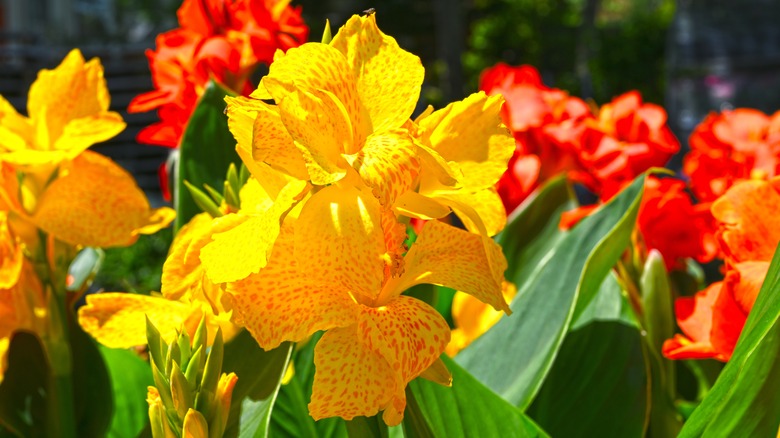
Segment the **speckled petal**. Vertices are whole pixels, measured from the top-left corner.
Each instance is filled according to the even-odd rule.
[[[320,90],[305,91],[300,89],[292,92],[279,103],[281,119],[302,155],[312,183],[318,185],[325,185],[333,183],[344,177],[346,164],[341,154],[352,149],[352,137],[348,116],[343,107],[330,93]]]
[[[211,243],[202,248],[200,258],[210,280],[215,283],[223,283],[239,280],[257,272],[266,265],[273,245],[279,233],[283,214],[295,204],[296,198],[305,187],[306,182],[293,180],[281,191],[276,199],[268,198],[263,203],[259,198],[252,202],[247,201],[249,195],[242,190],[242,211],[221,218],[216,221]],[[254,180],[250,180],[252,185],[258,183]]]
[[[350,135],[357,143],[361,143],[372,130],[369,113],[360,99],[353,70],[342,53],[330,46],[317,43],[308,43],[287,51],[284,56],[276,60],[270,65],[269,72],[262,82],[278,104],[297,89],[304,89],[311,92],[319,90],[332,93],[345,109],[350,121]]]
[[[360,319],[359,327],[367,345],[375,352],[383,356],[392,368],[400,380],[402,387],[418,376],[436,361],[444,350],[450,339],[450,328],[442,316],[432,307],[418,299],[401,295],[384,306],[377,308],[364,307]]]
[[[351,297],[348,291],[326,282],[312,282],[308,273],[300,271],[293,252],[294,240],[292,230],[286,227],[275,243],[269,263],[259,274],[253,274],[244,279],[228,285],[228,291],[232,296],[233,307],[237,317],[264,349],[274,348],[284,341],[300,341],[318,331],[350,325],[356,321],[358,306]]]
[[[445,160],[457,162],[463,174],[461,181],[462,186],[474,191],[495,185],[506,170],[508,161],[515,149],[515,142],[505,125],[501,122],[500,111],[504,101],[500,95],[488,96],[481,92],[472,95],[461,101],[453,103],[420,121],[420,125],[434,150],[440,154]],[[424,186],[420,192],[426,191]]]
[[[189,305],[159,297],[125,293],[100,293],[88,295],[86,299],[86,305],[80,308],[78,314],[79,323],[84,330],[95,338],[99,342],[111,348],[128,348],[146,344],[146,316],[157,327],[163,338],[170,341],[175,335],[175,331],[192,315],[193,310]]]
[[[205,272],[202,267],[199,256],[201,248],[210,241],[212,217],[207,213],[202,213],[195,216],[184,226],[180,229],[173,241],[167,258],[163,266],[161,282],[162,282],[161,292],[165,298],[172,300],[179,300],[183,298],[189,301],[194,297],[203,295],[202,290]]]
[[[408,133],[403,128],[369,136],[361,151],[357,154],[352,166],[357,169],[362,179],[373,191],[374,195],[378,197],[382,205],[390,207],[399,196],[413,189],[417,182],[420,166],[419,160],[416,155],[416,148]]]
[[[509,313],[509,308],[502,294],[503,273],[506,269],[507,264],[500,247],[491,239],[485,236],[468,232],[437,221],[430,221],[425,224],[416,241],[404,258],[405,271],[397,288],[402,291],[416,284],[429,283],[449,287],[472,295],[496,309]]]
[[[446,216],[451,213],[451,209],[444,204],[436,200],[419,194],[419,193],[409,191],[398,198],[393,206],[394,210],[397,214],[424,220],[438,219]]]
[[[131,175],[109,159],[97,153],[85,151],[67,166],[67,175],[58,178],[51,183],[38,202],[38,208],[33,217],[33,222],[43,230],[66,242],[77,245],[105,247],[130,245],[136,241],[139,232],[153,232],[169,224],[174,215],[173,210],[166,207],[155,210],[151,209],[145,195],[136,184]]]
[[[357,90],[369,113],[374,132],[401,127],[411,116],[419,98],[424,72],[420,59],[416,56],[400,48],[394,38],[382,33],[376,25],[376,14],[365,17],[354,16],[342,27],[334,37],[330,45],[343,53],[346,57],[354,75],[357,79]]]
[[[295,243],[295,256],[300,266],[301,272],[315,280],[327,281],[358,294],[372,298],[377,296],[383,283],[385,264],[383,257],[386,251],[384,233],[381,224],[380,206],[376,198],[366,191],[360,191],[353,187],[329,186],[316,193],[304,206],[296,224]]]
[[[470,206],[483,223],[488,236],[494,236],[505,227],[507,217],[505,208],[500,197],[495,188],[491,187],[475,192],[468,192],[467,190],[453,191],[443,194],[438,198],[444,203],[451,206],[465,224],[473,222],[477,219],[470,219],[467,215],[472,213],[470,209],[467,213],[461,206],[465,205]],[[474,225],[467,227],[470,231],[477,232],[479,226]]]
[[[362,341],[358,332],[357,324],[348,327],[329,330],[322,336],[315,348],[314,364],[316,369],[309,408],[309,413],[315,420],[337,416],[350,420],[357,416],[371,417],[392,404],[394,397],[404,395],[404,389],[398,385],[392,369],[384,358],[370,350]]]
[[[70,121],[64,128],[62,134],[53,145],[53,149],[67,151],[68,158],[73,158],[94,144],[108,140],[112,138],[124,130],[126,125],[122,118],[118,113],[112,112],[106,112],[94,115]]]

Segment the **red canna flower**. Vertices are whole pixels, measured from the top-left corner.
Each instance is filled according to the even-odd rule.
[[[716,199],[738,180],[754,178],[766,179],[777,175],[780,164],[780,111],[770,117],[755,109],[741,108],[721,113],[711,113],[696,127],[689,140],[691,150],[686,156],[684,162],[684,172],[690,175],[692,191],[700,200],[709,201]]]
[[[587,106],[581,99],[570,96],[563,90],[549,88],[543,84],[539,73],[534,67],[527,65],[512,67],[502,62],[483,72],[480,81],[480,89],[491,95],[502,94],[507,102],[502,110],[502,119],[512,132],[516,141],[516,150],[507,171],[499,182],[497,188],[507,211],[513,211],[538,184],[553,176],[577,167],[575,149],[571,140],[577,137],[570,132],[581,130],[577,122],[591,115]]]
[[[291,8],[288,0],[185,0],[177,13],[181,27],[157,36],[156,51],[147,50],[155,90],[137,96],[128,107],[128,112],[143,112],[157,109],[161,121],[143,129],[136,139],[140,142],[171,147],[177,147],[189,118],[208,81],[212,78],[238,93],[248,94],[255,88],[250,80],[251,74],[260,63],[270,64],[276,50],[286,50],[304,43],[309,33],[300,15],[301,7]]]
[[[631,91],[613,99],[611,103],[602,106],[597,118],[585,120],[585,128],[579,143],[579,157],[583,170],[575,178],[605,201],[609,199],[637,176],[651,167],[662,166],[679,150],[679,143],[667,125],[667,115],[664,109],[657,105],[643,102],[640,94],[636,91]]]
[[[647,250],[656,249],[662,254],[668,271],[680,266],[683,259],[692,258],[700,262],[707,262],[713,259],[718,252],[718,248],[714,230],[714,221],[708,204],[694,205],[689,195],[685,190],[685,183],[679,179],[649,176],[646,180],[643,198],[638,215],[638,226]]]
[[[664,343],[663,354],[669,359],[684,359],[713,358],[724,361],[729,360],[766,275],[770,261],[780,240],[776,219],[780,213],[780,176],[769,181],[751,180],[737,182],[712,204],[711,211],[719,227],[717,236],[721,252],[727,262],[725,280],[712,285],[694,297],[679,298],[676,303],[676,312],[679,325],[685,335],[677,335]]]

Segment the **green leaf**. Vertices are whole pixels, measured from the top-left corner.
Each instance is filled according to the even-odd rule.
[[[132,352],[128,350],[115,349],[99,346],[100,353],[105,361],[109,372],[115,409],[108,433],[110,438],[134,438],[142,431],[148,422],[147,387],[154,384],[149,364]]]
[[[293,356],[293,361],[295,373],[291,380],[280,389],[271,418],[271,437],[312,438],[347,437],[346,422],[339,418],[328,418],[316,421],[309,415],[308,408],[314,376],[314,369],[313,358],[315,344],[321,335],[317,334],[304,344],[298,344]]]
[[[585,326],[594,321],[618,321],[638,329],[640,325],[613,271],[604,280],[594,298],[582,312],[571,323],[569,327],[570,332]]]
[[[572,230],[561,235],[552,248],[546,248],[546,253],[535,256],[539,264],[531,268],[515,265],[523,258],[517,257],[511,259],[507,277],[516,281],[517,272],[530,272],[525,282],[518,282],[518,293],[511,306],[514,315],[500,319],[499,323],[455,357],[456,361],[503,398],[524,409],[531,403],[548,373],[573,318],[584,311],[596,295],[602,282],[629,243],[630,235],[635,223],[644,183],[642,175],[608,203],[583,220]],[[511,245],[521,239],[507,238],[501,240],[507,256],[518,252]],[[512,228],[510,232],[533,233],[533,228]],[[548,226],[557,225],[558,214],[547,220]],[[528,248],[537,243],[527,243]]]
[[[587,325],[568,334],[558,353],[558,357],[528,412],[531,417],[552,436],[571,437],[642,437],[645,425],[649,390],[641,337],[638,329],[616,321],[593,321]]]
[[[410,382],[409,387],[423,416],[434,435],[448,438],[465,437],[544,437],[548,435],[518,409],[496,395],[448,357],[441,356],[453,377],[452,387],[447,387],[419,378]],[[410,436],[425,436],[425,431],[412,430]],[[408,428],[420,423],[414,422],[407,422],[404,426]]]
[[[732,436],[769,437],[777,435],[780,422],[780,369],[777,365],[780,354],[780,251],[776,251],[759,294],[747,320],[732,356],[712,388],[685,424],[681,432],[680,437],[718,436]]]
[[[384,424],[381,413],[372,417],[364,417],[362,416],[356,417],[349,421],[345,421],[347,433],[350,438],[388,438],[389,434],[387,426]]]
[[[49,375],[50,371],[42,344],[35,334],[24,331],[16,331],[11,337],[7,353],[7,367],[0,388],[0,429],[4,427],[10,429],[14,436],[27,437],[35,436],[39,437],[46,436],[47,403],[46,398],[49,393]]]
[[[174,202],[177,214],[175,225],[176,231],[201,211],[184,185],[185,179],[195,187],[203,187],[204,183],[212,187],[222,187],[228,167],[232,163],[240,164],[240,160],[235,150],[236,141],[228,129],[227,117],[224,113],[225,107],[224,97],[233,94],[214,82],[210,81],[191,116],[181,142],[174,178]]]
[[[69,327],[70,345],[73,359],[72,366],[73,403],[76,420],[77,436],[105,436],[110,426],[115,408],[110,375],[96,342],[92,337],[84,332],[72,316],[68,322]]]
[[[274,350],[264,351],[247,331],[241,331],[237,336],[225,345],[222,372],[226,373],[233,372],[239,377],[233,390],[230,414],[224,436],[248,438],[265,437],[269,436],[269,424],[274,404],[290,355],[292,344],[286,342]]]

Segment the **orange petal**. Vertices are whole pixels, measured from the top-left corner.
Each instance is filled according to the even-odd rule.
[[[53,149],[67,151],[68,158],[73,158],[94,144],[108,140],[112,138],[124,130],[126,125],[122,118],[118,113],[112,112],[104,112],[99,114],[89,116],[73,120],[66,124],[61,136],[57,139],[53,146]]]
[[[29,119],[19,114],[13,106],[2,96],[0,96],[0,138],[4,139],[0,147],[0,152],[4,152],[31,148],[35,141],[35,134],[34,127]]]
[[[86,299],[86,304],[79,309],[78,315],[79,323],[83,329],[101,343],[111,348],[129,348],[141,345],[146,345],[146,316],[155,325],[164,339],[169,341],[175,337],[176,332],[194,311],[190,306],[176,301],[171,301],[164,298],[126,293],[101,293],[88,295]]]
[[[509,308],[502,294],[503,273],[508,265],[500,247],[488,237],[468,232],[437,221],[429,221],[425,225],[414,244],[404,258],[405,270],[396,289],[402,291],[414,285],[425,283],[441,285],[465,292],[490,305],[497,310],[502,310],[509,313]]]
[[[393,370],[382,356],[373,352],[363,342],[356,323],[350,327],[333,329],[326,332],[318,342],[315,348],[314,362],[316,370],[313,384],[311,401],[308,406],[310,415],[316,420],[337,416],[350,420],[357,416],[371,417],[392,404],[394,396],[404,397],[404,388],[398,385]]]
[[[5,211],[0,211],[0,289],[9,289],[17,283],[22,269],[22,263],[24,258],[20,242],[11,233],[8,226],[8,213]]]
[[[296,223],[295,242],[295,256],[301,271],[315,281],[326,281],[357,294],[374,299],[379,293],[383,283],[385,263],[383,256],[387,252],[381,220],[379,203],[373,195],[350,186],[342,187],[334,185],[324,188],[313,196],[304,206]]]
[[[232,296],[233,308],[242,324],[247,328],[263,349],[274,348],[284,341],[298,342],[319,330],[325,330],[352,324],[356,321],[358,306],[350,296],[349,291],[327,282],[313,282],[306,271],[301,271],[293,253],[294,240],[293,231],[286,227],[275,243],[269,264],[259,273],[228,285],[228,291]]]
[[[109,159],[97,153],[85,151],[66,167],[67,174],[54,180],[48,187],[40,199],[33,220],[40,228],[66,242],[76,245],[95,246],[99,247],[126,246],[135,242],[139,233],[150,233],[166,226],[173,220],[174,212],[170,208],[151,209],[145,195],[138,187],[130,174]]]
[[[367,139],[365,144],[357,155],[352,165],[359,173],[364,182],[373,189],[374,194],[378,197],[382,205],[391,206],[399,196],[411,190],[417,182],[420,164],[416,154],[416,147],[406,130],[399,129],[370,135]]]
[[[738,182],[712,204],[711,211],[716,220],[721,223],[720,238],[724,242],[722,246],[726,253],[736,261],[759,260],[770,261],[774,253],[777,245],[780,240],[780,194],[776,185],[780,183],[780,179],[776,179],[771,182],[753,180]]]
[[[349,137],[354,139],[356,144],[360,144],[372,130],[368,112],[360,98],[356,86],[356,78],[344,55],[329,45],[314,43],[309,43],[287,50],[284,56],[274,61],[269,68],[269,73],[262,82],[278,104],[297,89],[311,92],[322,91],[332,94],[344,110],[348,121]]]
[[[354,76],[357,80],[357,91],[369,114],[374,132],[399,127],[410,118],[419,98],[424,72],[420,59],[416,56],[400,48],[394,38],[386,35],[379,30],[376,24],[376,14],[365,17],[354,16],[341,28],[331,41],[330,45],[345,55]]]

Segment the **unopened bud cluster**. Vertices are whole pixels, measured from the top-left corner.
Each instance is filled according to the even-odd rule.
[[[164,438],[190,436],[203,437],[222,437],[228,420],[232,391],[238,377],[233,373],[220,375],[222,366],[224,347],[221,330],[218,330],[209,352],[206,352],[208,335],[205,323],[202,320],[192,339],[183,329],[170,344],[166,344],[162,339],[158,330],[147,320],[147,337],[155,387],[148,387],[149,413],[153,438]]]

